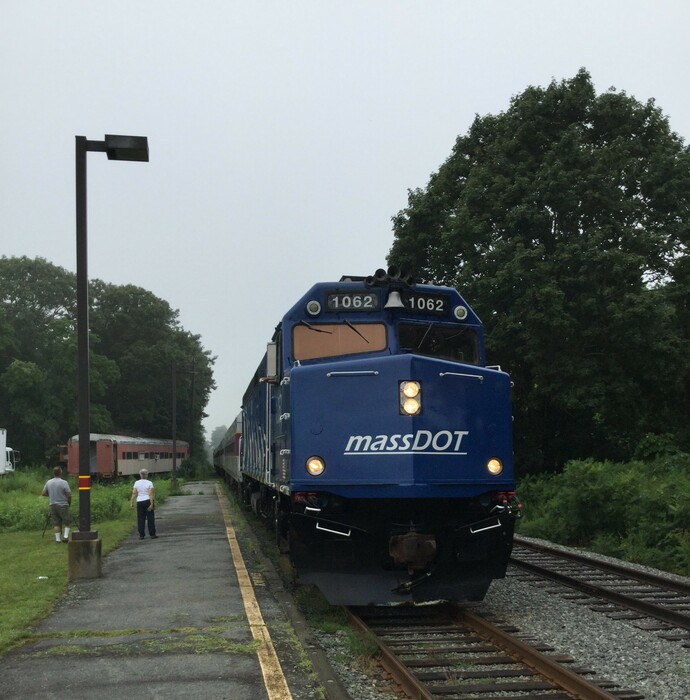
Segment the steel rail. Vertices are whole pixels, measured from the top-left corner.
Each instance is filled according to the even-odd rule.
[[[616,697],[579,675],[560,664],[550,659],[542,653],[479,616],[462,607],[454,607],[455,619],[461,624],[473,630],[478,634],[487,639],[510,655],[534,670],[553,684],[571,694],[576,698],[584,700],[611,700]]]
[[[648,584],[660,586],[690,596],[690,584],[648,572],[636,570],[629,566],[595,559],[585,553],[566,551],[541,543],[534,543],[516,535],[513,539],[514,544],[525,548],[567,559],[580,563],[586,563],[599,569],[629,577]]]
[[[348,608],[344,608],[352,624],[364,634],[373,637],[380,650],[382,664],[409,697],[421,700],[434,700],[434,696],[424,684],[416,678],[397,656],[366,624],[358,615]]]
[[[656,604],[633,598],[629,596],[601,586],[583,581],[527,561],[523,561],[513,557],[510,562],[514,565],[532,572],[540,576],[557,582],[576,590],[581,591],[598,598],[607,600],[620,606],[640,613],[644,615],[667,623],[675,627],[690,630],[690,616],[684,613],[664,608]],[[598,562],[585,557],[581,559],[571,554],[568,558],[598,569]],[[548,551],[555,556],[560,556],[560,550]],[[634,578],[635,571],[630,576]]]
[[[612,695],[597,685],[565,667],[555,659],[550,658],[538,650],[461,606],[446,605],[443,617],[451,623],[472,632],[477,635],[477,639],[484,639],[514,663],[523,665],[545,681],[549,685],[531,685],[535,690],[539,689],[561,690],[572,697],[584,700],[613,700],[618,695]],[[372,637],[380,649],[382,665],[410,698],[422,700],[433,700],[440,696],[414,674],[396,654],[366,622],[353,610],[345,608],[352,623],[359,631]],[[526,675],[517,671],[507,671],[505,676]],[[431,665],[442,665],[445,663],[436,658]],[[642,697],[636,694],[630,697]]]

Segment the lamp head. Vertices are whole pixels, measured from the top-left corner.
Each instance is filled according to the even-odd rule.
[[[148,142],[147,137],[116,135],[109,135],[105,134],[105,148],[108,159],[115,160],[135,161],[148,162],[149,160]]]

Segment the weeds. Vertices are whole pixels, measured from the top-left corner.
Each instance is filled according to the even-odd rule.
[[[688,576],[690,572],[690,502],[686,496],[690,491],[690,454],[674,454],[661,457],[652,462],[635,462],[620,464],[587,460],[569,462],[561,474],[528,477],[519,482],[518,493],[524,504],[524,517],[519,523],[520,534],[548,539],[562,544],[586,547],[596,552]]]
[[[0,480],[0,496],[2,503],[0,510],[0,533],[36,530],[42,529],[45,524],[49,505],[49,500],[41,495],[45,482],[53,476],[47,469],[35,468],[24,472],[16,472]],[[121,479],[112,483],[93,483],[90,494],[90,520],[96,524],[110,520],[115,520],[127,516],[133,481]],[[76,525],[79,520],[79,498],[76,478],[64,475],[72,491],[72,501],[71,512]],[[152,476],[158,503],[162,503],[170,492],[170,482],[165,478],[159,478]]]

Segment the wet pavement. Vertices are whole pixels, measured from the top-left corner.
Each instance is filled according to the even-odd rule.
[[[51,615],[35,628],[28,643],[0,658],[0,697],[6,700],[23,698],[130,700],[134,697],[153,698],[199,698],[237,700],[261,700],[277,697],[267,692],[257,650],[258,644],[251,631],[230,550],[221,504],[212,481],[189,484],[186,495],[171,497],[156,510],[157,539],[140,540],[137,530],[103,560],[103,578],[70,582],[66,595]],[[319,698],[319,683],[303,662],[303,652],[284,608],[265,584],[257,560],[246,563],[266,627],[273,642],[293,698]],[[245,536],[237,534],[240,545]]]

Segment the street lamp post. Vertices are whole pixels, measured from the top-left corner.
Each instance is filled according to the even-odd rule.
[[[78,370],[79,456],[79,532],[72,533],[75,544],[91,540],[98,540],[98,533],[91,530],[90,497],[91,482],[90,471],[90,409],[88,265],[87,246],[87,151],[105,152],[109,160],[143,161],[148,162],[149,158],[147,137],[106,135],[103,141],[91,141],[82,136],[76,136],[75,166],[76,178],[76,232],[77,266],[77,324]],[[72,577],[72,548],[70,548],[70,578],[93,577],[88,575],[80,576],[78,572]],[[100,547],[98,553],[98,570],[100,573]]]

